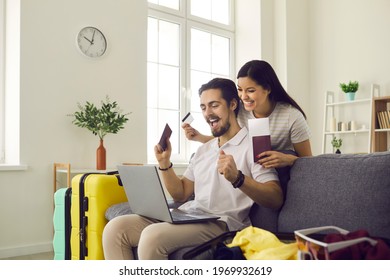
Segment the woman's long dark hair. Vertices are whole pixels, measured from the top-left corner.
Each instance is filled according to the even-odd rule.
[[[301,108],[295,101],[293,98],[291,98],[281,84],[273,68],[268,62],[260,60],[252,60],[243,65],[237,74],[237,78],[248,77],[255,81],[259,85],[260,85],[265,89],[270,91],[269,97],[271,101],[275,102],[282,102],[290,104],[301,112],[306,119],[306,116],[304,112]]]

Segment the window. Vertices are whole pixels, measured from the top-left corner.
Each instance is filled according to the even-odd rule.
[[[5,4],[4,0],[0,0],[0,164],[5,162],[5,106],[4,101],[5,103],[5,94],[4,96],[5,90],[5,52],[4,54],[5,48]]]
[[[20,164],[20,133],[19,129],[20,107],[20,93],[20,30],[20,1],[14,1],[0,0],[0,82],[0,147],[1,151],[0,170],[21,170],[27,167]]]
[[[201,1],[181,0],[149,0],[148,37],[148,90],[147,94],[148,138],[148,161],[152,163],[155,159],[153,147],[157,143],[166,123],[170,125],[173,132],[170,139],[172,146],[172,161],[187,163],[192,153],[196,151],[200,144],[186,139],[181,128],[181,119],[190,111],[195,120],[191,125],[204,134],[210,134],[210,130],[203,118],[199,105],[198,89],[203,84],[215,77],[234,78],[233,52],[234,41],[233,0],[205,0]]]

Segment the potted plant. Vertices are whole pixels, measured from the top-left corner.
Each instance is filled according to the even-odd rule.
[[[349,83],[341,83],[339,84],[341,89],[347,96],[347,100],[351,101],[355,99],[355,94],[359,88],[359,82],[357,81],[349,81]]]
[[[334,136],[331,142],[332,145],[335,150],[336,148],[336,152],[334,153],[338,154],[341,154],[341,151],[339,149],[342,145],[342,139],[340,138],[338,139],[335,137]]]
[[[124,128],[124,124],[128,121],[127,117],[130,113],[123,114],[116,101],[111,102],[108,96],[106,96],[106,100],[101,102],[100,108],[87,101],[84,105],[77,103],[78,109],[79,110],[69,115],[75,118],[72,123],[79,127],[85,128],[92,132],[93,134],[99,136],[100,144],[97,150],[97,159],[96,166],[97,170],[106,170],[106,151],[103,144],[104,137],[110,133],[117,134],[120,130]]]

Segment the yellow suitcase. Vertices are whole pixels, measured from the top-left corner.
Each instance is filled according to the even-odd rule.
[[[71,216],[71,235],[70,239],[71,255],[71,260],[103,260],[104,256],[102,246],[102,233],[107,221],[105,217],[105,212],[111,205],[127,201],[126,195],[118,174],[102,174],[89,173],[76,175],[72,180],[72,193]]]

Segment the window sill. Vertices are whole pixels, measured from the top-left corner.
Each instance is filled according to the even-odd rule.
[[[28,167],[27,165],[19,164],[0,164],[0,172],[3,171],[23,171],[28,169]]]

